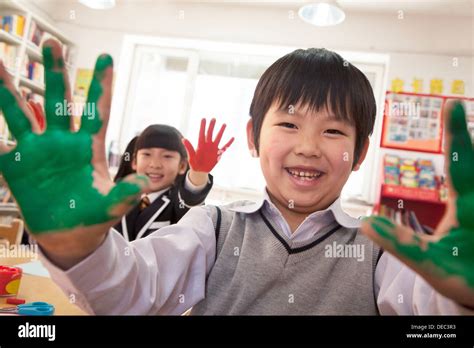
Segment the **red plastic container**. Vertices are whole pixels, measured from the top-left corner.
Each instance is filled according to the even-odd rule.
[[[0,266],[0,296],[16,296],[19,290],[20,282],[22,275],[22,269],[17,267]]]

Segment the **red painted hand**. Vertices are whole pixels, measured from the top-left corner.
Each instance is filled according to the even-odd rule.
[[[198,145],[196,151],[188,140],[184,138],[183,142],[188,153],[190,167],[195,171],[209,173],[216,165],[222,155],[232,143],[235,139],[233,137],[227,142],[225,146],[219,149],[219,144],[223,135],[226,125],[224,124],[221,128],[214,141],[212,140],[214,127],[216,122],[214,118],[211,121],[206,135],[205,136],[206,119],[202,118],[201,123],[200,132]]]

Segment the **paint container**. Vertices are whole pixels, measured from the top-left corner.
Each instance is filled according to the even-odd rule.
[[[20,285],[20,281],[22,276],[22,269],[17,267],[13,267],[3,266],[0,265],[0,296],[16,296],[18,293]]]

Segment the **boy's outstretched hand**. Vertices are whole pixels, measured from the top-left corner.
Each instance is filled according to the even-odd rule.
[[[16,147],[0,156],[0,169],[19,206],[29,230],[49,256],[61,266],[68,267],[91,253],[103,240],[108,230],[137,200],[142,190],[147,188],[148,181],[145,177],[129,176],[115,186],[111,180],[107,168],[104,143],[111,102],[111,87],[113,75],[113,62],[110,56],[102,55],[97,60],[89,92],[81,129],[76,133],[70,132],[72,119],[68,106],[71,101],[71,94],[60,44],[54,40],[49,40],[44,44],[43,53],[46,86],[45,101],[46,128],[42,135],[32,112],[16,90],[5,67],[0,63],[0,108],[16,141]],[[86,114],[92,109],[92,114]]]
[[[216,165],[222,155],[233,142],[235,138],[232,138],[219,150],[219,144],[222,138],[226,125],[224,124],[219,131],[214,141],[213,138],[213,133],[216,121],[215,118],[211,120],[207,134],[205,134],[206,124],[206,118],[201,120],[200,132],[198,145],[196,151],[188,140],[184,138],[183,142],[188,153],[189,158],[189,162],[191,169],[197,172],[202,172],[209,173]]]
[[[461,103],[452,101],[446,105],[443,117],[447,126],[446,139],[446,164],[449,164],[449,196],[446,213],[437,228],[434,236],[415,234],[413,230],[408,227],[400,225],[395,225],[388,219],[381,217],[370,217],[364,220],[362,227],[362,232],[418,273],[439,292],[463,305],[474,308],[474,153],[473,148],[466,124],[464,108]]]

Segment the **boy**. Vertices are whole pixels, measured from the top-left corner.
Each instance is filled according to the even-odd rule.
[[[69,294],[74,293],[81,308],[97,314],[180,314],[192,306],[194,314],[360,314],[459,313],[474,305],[474,287],[466,270],[471,267],[473,258],[463,247],[472,247],[472,239],[464,232],[471,232],[472,220],[459,219],[459,230],[455,231],[462,258],[449,260],[450,270],[442,269],[437,262],[418,264],[424,250],[439,246],[449,247],[449,236],[429,242],[423,237],[409,235],[407,230],[379,219],[368,220],[363,227],[364,232],[419,273],[435,288],[451,298],[444,298],[412,271],[387,253],[380,254],[379,249],[358,231],[359,221],[349,217],[340,209],[339,194],[351,170],[357,170],[366,154],[375,114],[375,104],[369,83],[362,73],[331,51],[310,49],[296,51],[281,58],[264,73],[256,89],[247,130],[250,149],[258,153],[267,185],[265,201],[256,203],[238,202],[219,209],[210,206],[193,208],[175,225],[165,227],[143,239],[128,243],[115,231],[108,229],[139,193],[138,187],[146,189],[147,183],[137,176],[107,191],[100,180],[78,177],[84,195],[97,195],[88,185],[98,188],[108,199],[90,216],[88,211],[63,211],[61,224],[46,217],[36,220],[30,214],[37,207],[26,199],[18,184],[14,170],[3,170],[24,214],[42,249],[43,259],[56,282]],[[88,97],[97,101],[102,129],[96,124],[83,125],[94,143],[101,142],[108,113],[112,68],[109,56],[102,56],[98,60],[91,88],[97,86],[98,93]],[[15,122],[23,104],[9,91],[8,81],[0,91],[1,107],[17,135],[19,151],[32,151],[29,145],[35,136],[24,123]],[[454,108],[450,130],[453,135],[452,147],[462,156],[473,157],[471,143],[466,148],[465,129],[461,127],[459,108]],[[44,50],[47,77],[62,73],[61,58],[60,46],[48,41]],[[365,252],[365,259],[326,256],[324,245],[360,245]],[[465,188],[457,184],[462,180],[451,172],[459,198],[466,198]],[[48,125],[65,128],[54,115],[47,112]],[[70,142],[68,131],[64,128],[57,142]],[[58,178],[64,174],[46,166],[48,174]],[[92,157],[93,179],[101,167]],[[466,177],[473,174],[471,170],[461,172]],[[37,141],[35,150],[45,151]],[[0,77],[9,78],[3,68]],[[56,134],[45,133],[49,141]],[[29,196],[42,193],[28,190]],[[70,196],[78,192],[72,186]]]
[[[129,241],[141,238],[165,226],[178,222],[192,206],[203,204],[205,199],[212,187],[212,178],[207,171],[199,171],[192,167],[188,170],[188,157],[181,133],[176,128],[165,125],[151,125],[140,134],[135,144],[131,163],[133,171],[149,178],[151,192],[142,196],[141,200],[114,228]],[[202,147],[206,142],[206,138],[212,140],[212,133],[216,120],[212,119],[209,128],[208,136],[204,138],[205,124],[205,118],[201,123],[201,137],[199,146]],[[217,152],[220,139],[225,128],[224,124],[215,145],[208,153],[200,154],[212,158],[212,152]],[[222,153],[229,147],[233,140],[233,137],[222,149]],[[192,163],[196,154],[193,154]]]

